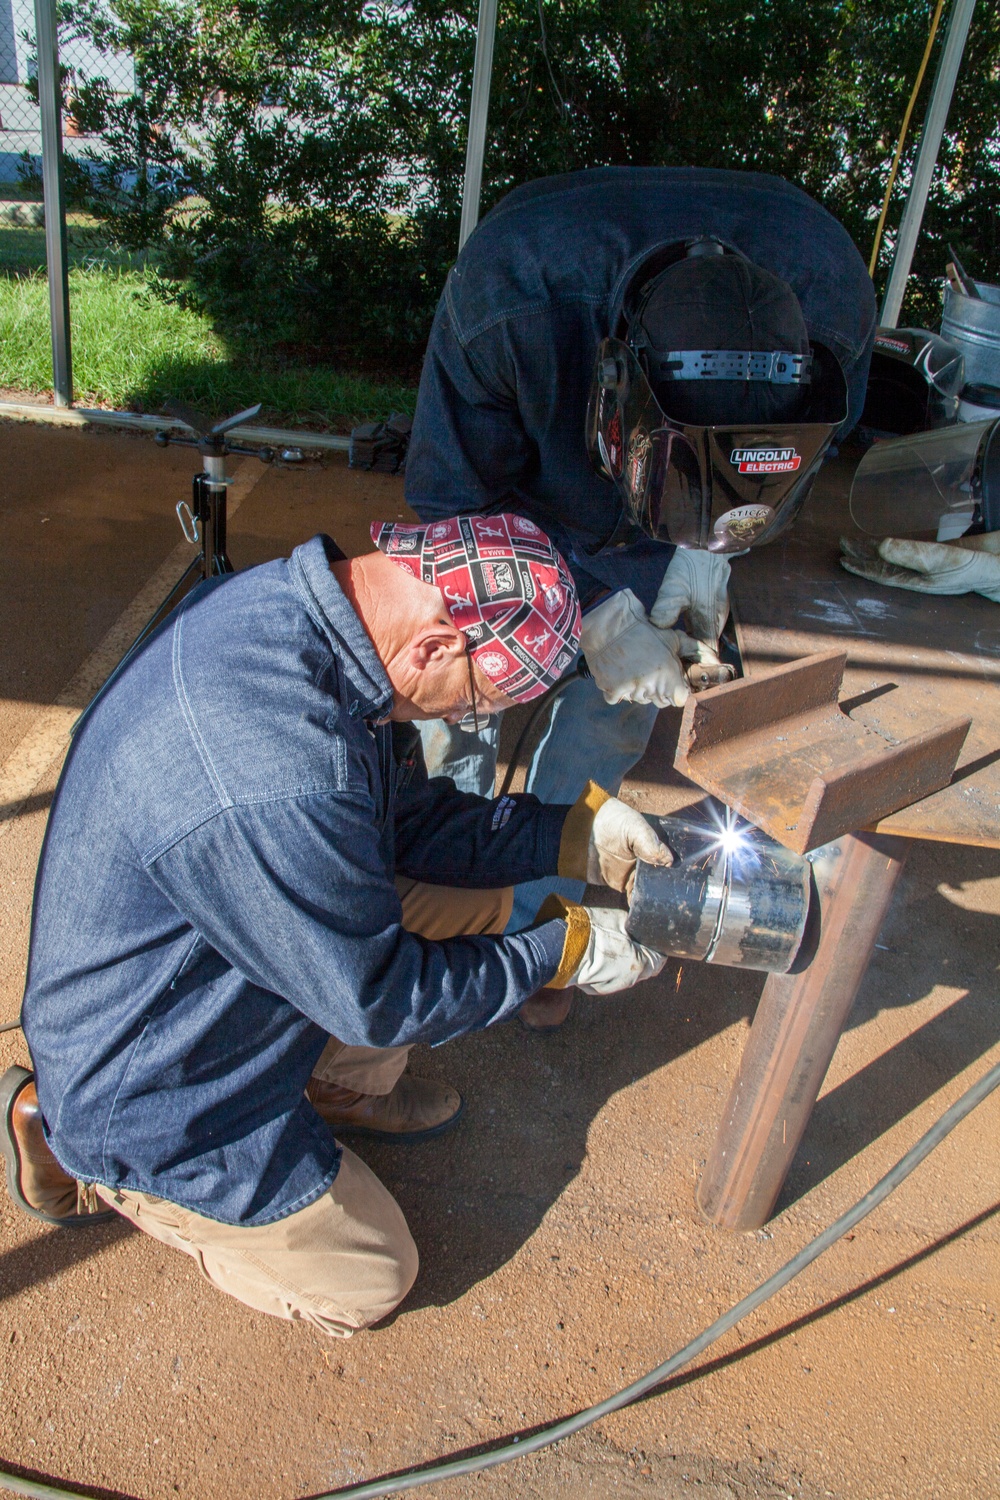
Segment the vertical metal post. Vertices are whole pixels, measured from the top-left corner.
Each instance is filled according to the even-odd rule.
[[[474,65],[462,206],[458,249],[461,250],[478,221],[497,12],[497,0],[480,0]]]
[[[882,326],[896,327],[934,171],[976,0],[954,0],[922,133],[911,185],[899,230],[892,268],[880,316]]]
[[[61,101],[56,0],[35,0],[39,100],[41,119],[43,183],[47,269],[49,290],[54,396],[56,406],[71,406],[73,399],[65,201],[62,164]]]
[[[815,860],[814,869],[821,910],[821,938],[811,965],[800,974],[768,976],[736,1076],[697,1194],[698,1207],[712,1223],[737,1232],[759,1228],[770,1216],[810,1117],[842,1031],[867,968],[905,859],[904,842],[852,834],[824,847]]]

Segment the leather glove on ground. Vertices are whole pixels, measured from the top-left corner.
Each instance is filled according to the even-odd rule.
[[[665,866],[672,864],[673,855],[641,813],[606,792],[591,780],[568,814],[562,830],[558,862],[558,875],[604,885],[619,891],[625,891],[639,859],[651,864]]]
[[[848,571],[874,582],[935,595],[958,595],[969,592],[977,592],[996,602],[1000,602],[1000,531],[962,538],[958,543],[924,542],[899,538],[886,538],[876,545],[841,538],[841,565]]]
[[[701,550],[677,549],[669,563],[649,617],[652,624],[661,629],[675,626],[682,615],[686,615],[689,631],[714,652],[730,609],[728,590],[731,566],[724,556]]]
[[[700,643],[679,631],[657,631],[650,623],[640,601],[630,589],[617,592],[588,613],[583,619],[581,647],[592,675],[606,702],[613,705],[624,701],[665,707],[669,705],[682,706],[690,691],[681,660],[682,654],[697,658]]]
[[[634,942],[623,929],[627,913],[616,909],[591,908],[567,902],[560,896],[549,896],[535,919],[542,922],[560,916],[568,926],[560,967],[546,988],[561,988],[574,985],[590,995],[612,994],[657,975],[666,963],[667,957]]]

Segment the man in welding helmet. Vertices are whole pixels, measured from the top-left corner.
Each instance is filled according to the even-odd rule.
[[[590,776],[614,789],[645,749],[658,709],[686,699],[688,662],[712,663],[728,609],[729,556],[773,539],[795,518],[833,437],[846,434],[860,416],[875,325],[874,293],[862,259],[843,227],[802,191],[774,177],[743,172],[665,168],[603,168],[529,183],[508,195],[480,223],[448,276],[428,345],[407,464],[406,498],[423,519],[507,508],[531,517],[556,540],[574,574],[584,611],[582,650],[592,677],[576,676],[560,695],[528,770],[527,785],[544,801],[572,799]],[[499,728],[495,718],[478,736],[437,722],[422,729],[429,769],[483,795],[493,789]],[[530,918],[545,887],[518,887],[513,923]],[[579,897],[579,888],[562,883],[562,894]]]

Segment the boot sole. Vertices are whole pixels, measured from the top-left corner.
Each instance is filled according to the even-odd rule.
[[[381,1130],[371,1127],[336,1124],[326,1121],[336,1137],[349,1135],[402,1144],[413,1144],[440,1136],[457,1125],[465,1109],[465,1098],[460,1098],[459,1106],[452,1116],[438,1124],[420,1131],[404,1132],[397,1132]]]
[[[33,1207],[26,1199],[20,1187],[20,1160],[13,1131],[12,1114],[17,1098],[23,1089],[34,1077],[33,1073],[15,1064],[8,1068],[0,1080],[0,1107],[3,1111],[3,1129],[0,1133],[0,1145],[6,1164],[6,1176],[8,1191],[13,1201],[28,1215],[41,1222],[64,1228],[82,1228],[116,1217],[114,1210],[103,1210],[99,1213],[84,1215],[77,1214],[61,1217],[50,1215]]]
[[[518,1012],[517,1017],[519,1024],[523,1030],[532,1035],[549,1035],[561,1030],[573,1016],[575,1006],[572,1001],[564,1019],[552,1024],[535,1025],[528,1021]]]

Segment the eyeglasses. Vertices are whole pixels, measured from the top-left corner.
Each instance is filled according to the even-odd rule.
[[[458,728],[468,729],[468,722],[471,716],[474,733],[478,736],[480,732],[480,722],[478,710],[478,693],[473,672],[473,662],[471,644],[466,640],[466,656],[468,671],[470,692],[471,714],[464,715],[462,719],[458,721]]]

